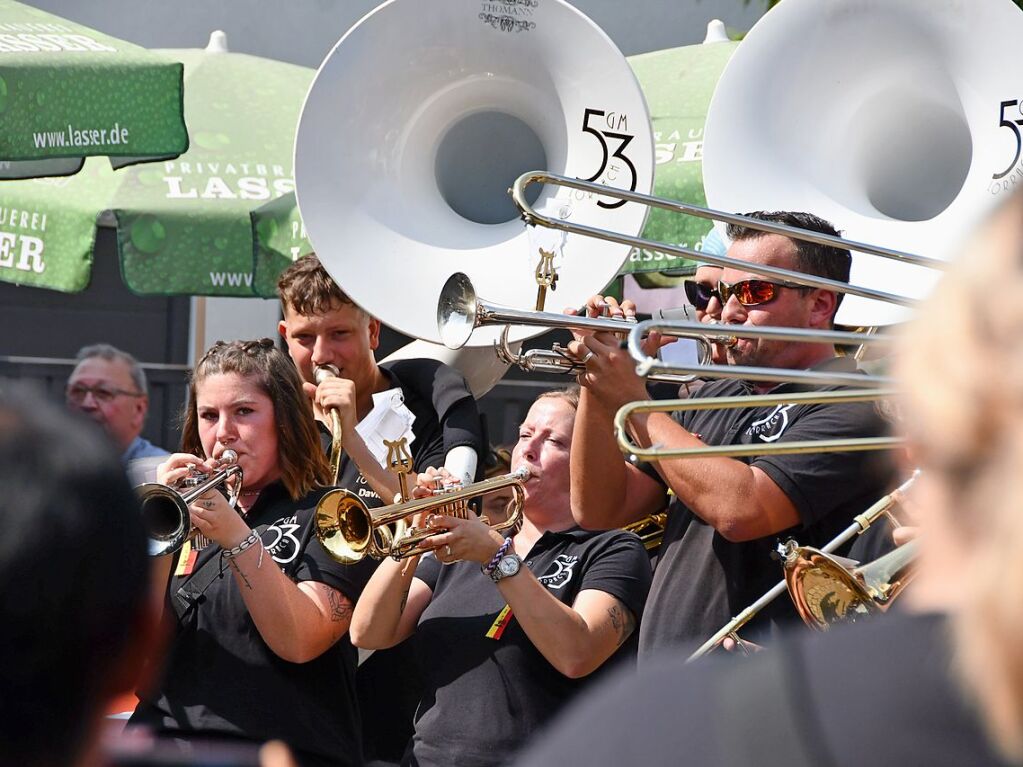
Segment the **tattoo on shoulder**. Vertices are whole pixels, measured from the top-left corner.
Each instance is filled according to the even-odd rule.
[[[336,590],[331,587],[328,594],[328,599],[330,607],[330,617],[333,622],[340,622],[351,617],[354,609],[352,603],[346,597]]]
[[[616,632],[617,636],[617,643],[619,647],[626,641],[633,632],[635,628],[635,620],[630,610],[623,607],[616,601],[608,610],[609,615],[612,627]]]

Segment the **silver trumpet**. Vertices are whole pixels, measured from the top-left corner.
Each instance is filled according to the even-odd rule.
[[[150,556],[159,556],[176,552],[197,533],[192,524],[188,507],[194,500],[223,484],[227,489],[226,493],[229,504],[235,509],[242,484],[242,469],[237,463],[238,455],[232,450],[225,450],[217,461],[217,470],[210,474],[196,473],[188,477],[174,488],[160,483],[146,483],[136,486],[135,490],[139,498],[145,527],[148,535],[148,552]],[[237,476],[233,483],[228,481]]]

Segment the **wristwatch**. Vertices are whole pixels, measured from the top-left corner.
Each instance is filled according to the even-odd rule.
[[[496,583],[504,578],[516,575],[519,571],[522,563],[522,558],[513,553],[506,555],[500,559],[493,571],[489,573],[490,578]]]

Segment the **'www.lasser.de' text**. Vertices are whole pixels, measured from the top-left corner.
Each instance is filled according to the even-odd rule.
[[[66,130],[37,132],[33,133],[34,146],[39,149],[69,147],[114,146],[121,146],[129,144],[129,129],[116,123],[109,129],[77,129],[69,124]]]

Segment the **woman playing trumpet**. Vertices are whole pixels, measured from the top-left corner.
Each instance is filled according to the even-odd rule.
[[[131,720],[178,739],[231,738],[262,741],[274,737],[288,742],[303,765],[361,765],[361,750],[355,692],[356,652],[346,637],[353,606],[369,573],[365,566],[345,566],[333,561],[314,536],[313,512],[329,475],[310,407],[293,363],[267,339],[251,342],[216,343],[199,362],[191,376],[183,433],[183,449],[159,467],[158,481],[174,486],[198,466],[211,471],[226,450],[235,451],[244,476],[235,510],[217,489],[202,495],[188,507],[192,525],[211,543],[199,550],[190,542],[177,554],[169,581],[166,605],[175,627],[160,688],[140,703]]]
[[[461,519],[437,513],[425,522],[436,531],[433,554],[411,562],[383,561],[377,569],[358,604],[350,629],[358,647],[384,649],[413,634],[425,678],[425,693],[416,716],[415,735],[402,763],[414,765],[493,765],[503,763],[582,686],[582,681],[618,652],[635,631],[650,582],[650,568],[645,551],[635,536],[619,531],[601,533],[582,531],[572,520],[569,493],[569,454],[578,393],[561,391],[543,394],[535,401],[522,425],[512,455],[512,469],[528,468],[532,476],[525,482],[521,529],[507,540],[478,519]],[[421,475],[419,495],[429,494],[430,477],[442,474],[432,470]]]

